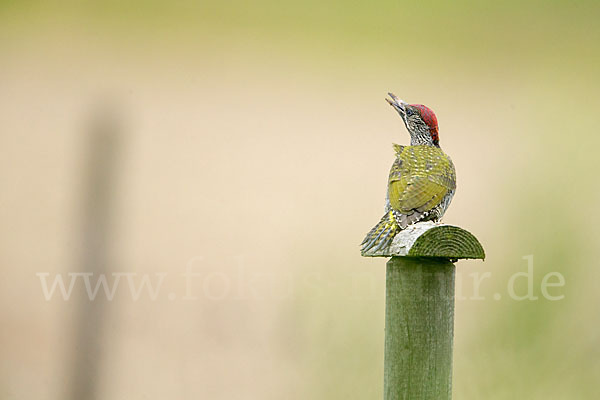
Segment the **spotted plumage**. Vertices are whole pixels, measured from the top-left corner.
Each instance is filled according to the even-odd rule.
[[[411,146],[394,145],[396,157],[389,174],[385,210],[385,214],[380,221],[366,236],[362,244],[362,252],[383,250],[390,245],[395,235],[401,230],[412,224],[422,221],[437,221],[443,216],[451,201],[456,187],[455,169],[450,157],[445,154],[439,146],[437,118],[430,109],[422,105],[408,105],[391,94],[392,100],[386,99],[400,114],[411,136]]]

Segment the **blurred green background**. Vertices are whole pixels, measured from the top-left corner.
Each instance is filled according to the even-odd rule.
[[[441,146],[454,159],[459,188],[444,221],[470,229],[484,243],[486,262],[460,261],[456,268],[464,297],[456,303],[454,391],[455,399],[595,399],[600,368],[600,326],[597,253],[600,236],[597,121],[600,102],[600,3],[595,1],[374,1],[223,1],[23,1],[0,1],[0,184],[1,339],[0,396],[7,399],[45,398],[152,399],[373,399],[383,397],[384,259],[361,259],[357,244],[382,214],[387,173],[393,159],[392,142],[409,142],[401,121],[382,99],[390,90],[409,102],[429,105],[439,117]],[[68,302],[57,296],[46,302],[37,273],[62,274],[75,272],[167,274],[156,300],[144,294],[136,302],[122,285],[113,301],[89,301],[79,285]],[[534,301],[511,299],[506,289],[511,275],[527,270],[527,255],[534,255]],[[561,272],[567,284],[550,292],[565,298],[554,302],[542,297],[539,284],[548,272]],[[95,140],[96,122],[109,115],[115,140],[107,154]],[[185,267],[199,274],[193,281],[194,299],[186,298]],[[477,301],[470,274],[486,274]],[[515,291],[525,294],[528,284],[520,278]],[[104,181],[92,171],[114,171]]]

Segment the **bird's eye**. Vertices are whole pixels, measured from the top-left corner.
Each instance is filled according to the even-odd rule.
[[[412,109],[408,108],[407,108],[406,112],[407,116],[411,116],[415,113],[414,112]]]

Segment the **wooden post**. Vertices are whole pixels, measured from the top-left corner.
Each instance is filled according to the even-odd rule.
[[[407,257],[393,257],[387,262],[386,289],[385,353],[384,370],[384,400],[396,399],[443,400],[451,398],[452,361],[455,266],[446,259],[431,259]]]
[[[118,113],[108,106],[95,111],[90,121],[89,132],[89,152],[85,174],[84,210],[82,223],[82,254],[79,268],[81,272],[92,274],[94,280],[110,274],[109,262],[111,250],[111,231],[113,219],[114,204],[116,196],[115,189],[119,174],[119,154],[122,149],[121,142],[122,133]],[[70,393],[65,397],[74,400],[99,398],[98,393],[99,378],[102,374],[102,356],[107,347],[103,340],[109,301],[99,297],[79,302],[78,316],[76,321],[73,346],[76,350],[73,355]]]
[[[374,256],[393,257],[387,262],[384,376],[384,400],[450,400],[452,396],[452,376],[455,268],[453,261],[464,258],[484,259],[485,255],[482,246],[472,234],[458,227],[425,222],[416,224],[399,233],[389,247],[375,252],[365,252],[363,256]]]

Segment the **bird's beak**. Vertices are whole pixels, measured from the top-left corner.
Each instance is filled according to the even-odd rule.
[[[388,94],[391,99],[387,98],[386,99],[386,100],[400,115],[404,120],[406,116],[406,107],[407,103],[400,99],[392,93],[388,93]]]

